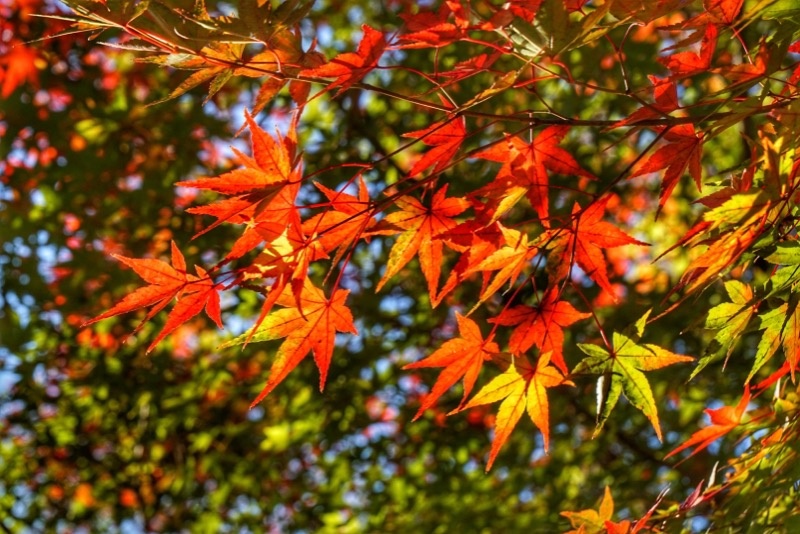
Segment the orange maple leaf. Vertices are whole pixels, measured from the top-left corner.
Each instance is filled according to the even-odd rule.
[[[382,32],[374,29],[367,25],[362,25],[363,37],[355,53],[341,53],[327,63],[318,67],[304,70],[300,72],[300,76],[309,77],[328,78],[333,77],[337,78],[328,85],[325,92],[340,86],[339,92],[345,91],[354,84],[358,82],[370,71],[377,67],[378,62],[387,44]]]
[[[601,501],[597,510],[587,509],[580,511],[565,511],[560,514],[569,520],[573,529],[564,534],[584,534],[601,532],[606,529],[606,522],[609,522],[614,513],[614,503],[609,487],[606,486],[603,499]]]
[[[558,300],[559,296],[556,288],[549,288],[544,294],[538,306],[534,307],[523,305],[510,308],[505,310],[490,322],[506,326],[518,325],[514,330],[509,341],[509,350],[516,355],[524,354],[533,346],[538,346],[541,352],[551,354],[549,358],[557,368],[566,373],[568,369],[563,357],[563,345],[564,341],[563,328],[571,325],[580,320],[588,318],[592,314],[579,312],[567,301]]]
[[[251,222],[255,219],[264,220],[267,216],[278,223],[278,228],[270,236],[280,235],[287,223],[300,223],[293,204],[301,181],[301,172],[295,160],[296,142],[293,123],[287,136],[274,138],[269,135],[257,125],[250,115],[246,112],[246,121],[250,128],[253,157],[249,157],[233,148],[235,154],[244,167],[213,178],[206,177],[191,181],[177,182],[178,186],[210,190],[232,197],[210,205],[188,209],[190,213],[211,215],[217,218],[215,222],[196,235],[196,237],[231,219],[239,223]]]
[[[703,133],[696,133],[693,126],[688,124],[683,124],[670,129],[664,134],[664,139],[669,142],[660,148],[632,171],[630,178],[633,178],[665,169],[659,201],[659,209],[663,206],[672,191],[687,168],[699,190],[702,185],[702,169],[701,164]]]
[[[444,367],[432,389],[425,397],[414,419],[418,419],[428,408],[432,407],[441,396],[462,377],[464,382],[462,404],[470,394],[484,362],[491,359],[492,355],[499,353],[499,347],[492,340],[493,336],[484,339],[478,326],[474,321],[456,312],[456,317],[459,327],[460,337],[446,341],[438,350],[423,360],[406,365],[403,369],[413,369],[437,367]]]
[[[708,282],[714,279],[719,273],[733,265],[736,260],[757,240],[764,230],[763,226],[755,224],[751,225],[743,223],[740,227],[724,234],[711,242],[707,250],[692,261],[685,271],[675,289],[684,288],[687,295],[702,287]]]
[[[324,389],[328,371],[334,348],[336,332],[357,334],[351,311],[345,304],[349,290],[336,290],[330,299],[306,278],[300,295],[301,309],[290,289],[286,287],[277,300],[277,304],[284,307],[267,316],[254,332],[248,332],[222,346],[224,347],[251,342],[258,342],[285,338],[278,350],[266,384],[251,406],[255,406],[262,400],[311,352],[320,373],[320,390]]]
[[[748,387],[744,393],[738,404],[735,408],[727,406],[717,409],[706,409],[705,412],[711,419],[712,424],[694,433],[688,440],[665,456],[665,459],[670,457],[687,448],[697,445],[695,449],[687,458],[691,457],[707,447],[713,442],[726,434],[739,425],[750,400],[751,394]]]
[[[306,237],[296,225],[285,226],[283,233],[273,239],[266,238],[266,243],[262,251],[242,274],[244,280],[258,280],[271,279],[272,283],[259,315],[251,332],[256,331],[283,293],[288,284],[295,298],[296,306],[302,311],[302,291],[307,275],[309,266],[312,261],[327,257],[318,240]]]
[[[472,205],[476,212],[476,216],[459,224],[442,236],[450,247],[462,253],[457,262],[450,272],[438,295],[431,300],[434,307],[439,305],[446,295],[452,291],[471,273],[476,271],[475,267],[480,264],[483,260],[502,247],[505,241],[498,222],[488,223],[484,222],[481,210],[482,203],[472,199]],[[488,281],[489,271],[482,271],[484,275],[484,286]]]
[[[186,273],[185,259],[173,241],[171,244],[172,265],[156,259],[136,259],[115,255],[113,256],[130,267],[150,285],[134,290],[109,310],[83,324],[84,327],[104,319],[145,307],[154,306],[133,333],[137,332],[145,323],[177,297],[178,301],[169,314],[165,326],[148,348],[147,352],[151,352],[160,341],[205,308],[206,314],[221,328],[219,288],[204,269],[196,265],[197,276]]]
[[[529,245],[528,236],[516,230],[503,227],[500,223],[496,223],[504,236],[505,246],[495,250],[482,259],[479,263],[467,269],[465,274],[480,271],[485,272],[499,270],[493,281],[485,286],[481,292],[478,304],[483,303],[498,291],[505,282],[514,283],[522,271],[536,255],[538,251],[537,247]]]
[[[685,296],[704,286],[733,264],[761,235],[764,231],[772,226],[779,215],[776,210],[781,203],[779,190],[772,186],[750,191],[752,184],[752,171],[747,171],[743,177],[733,179],[731,185],[697,201],[711,209],[674,245],[665,251],[663,255],[678,247],[693,243],[697,245],[708,245],[707,250],[695,258],[689,265],[672,292],[686,287]]]
[[[496,420],[495,433],[486,469],[488,473],[501,448],[522,416],[523,411],[527,411],[533,423],[542,433],[545,452],[549,446],[549,406],[546,389],[563,384],[572,385],[556,368],[550,365],[550,353],[539,355],[535,368],[522,356],[512,360],[506,371],[492,380],[485,386],[459,411],[502,400]]]
[[[570,129],[565,126],[551,126],[541,131],[531,142],[526,142],[518,136],[507,137],[505,142],[496,144],[473,155],[476,157],[504,163],[493,182],[477,190],[472,194],[490,199],[496,204],[493,220],[497,219],[517,203],[523,196],[527,196],[532,207],[543,221],[547,221],[549,217],[549,189],[547,170],[561,174],[595,178],[591,174],[581,168],[572,155],[557,145]]]
[[[409,262],[414,255],[419,253],[420,266],[426,279],[430,296],[435,297],[443,259],[443,241],[442,234],[455,227],[457,223],[451,218],[467,210],[469,204],[465,199],[458,197],[446,198],[447,184],[433,195],[430,208],[424,206],[416,199],[406,196],[399,197],[395,203],[402,210],[389,214],[384,221],[406,230],[399,237],[390,252],[385,272],[376,289],[378,291]]]
[[[197,233],[194,237],[200,236],[224,222],[245,225],[243,233],[236,241],[224,260],[237,259],[254,249],[262,242],[274,240],[283,233],[288,226],[299,227],[300,219],[298,208],[294,202],[301,186],[300,180],[286,184],[275,191],[269,192],[267,198],[259,200],[253,195],[238,196],[225,199],[207,205],[188,208],[188,212],[197,215],[208,215],[218,219],[213,224]]]
[[[359,176],[358,196],[351,195],[342,191],[334,191],[318,183],[314,185],[327,197],[329,202],[324,211],[315,215],[303,222],[302,227],[304,232],[310,236],[316,236],[321,247],[326,251],[330,251],[342,245],[347,245],[355,241],[372,227],[375,221],[372,214],[370,197],[364,180]]]
[[[555,279],[563,280],[568,274],[573,261],[608,294],[613,296],[614,292],[608,279],[606,263],[602,250],[632,244],[647,246],[648,244],[637,240],[626,234],[610,223],[601,221],[611,196],[607,195],[595,201],[583,211],[577,203],[573,207],[572,225],[565,234],[563,228],[556,231],[555,244],[552,254],[557,257]]]

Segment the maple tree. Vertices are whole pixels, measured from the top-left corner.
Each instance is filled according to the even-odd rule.
[[[0,358],[9,373],[0,418],[0,466],[10,474],[0,484],[1,529],[105,528],[134,520],[144,531],[172,531],[194,526],[356,531],[465,526],[471,531],[542,527],[576,532],[711,531],[793,531],[800,520],[793,463],[797,461],[800,249],[797,242],[800,9],[785,0],[591,0],[394,2],[341,4],[306,0],[179,1],[92,0],[0,2],[0,192],[2,291]]]

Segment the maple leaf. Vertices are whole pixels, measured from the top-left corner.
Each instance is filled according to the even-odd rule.
[[[702,169],[701,164],[703,133],[695,133],[693,125],[683,124],[670,129],[665,133],[664,138],[668,143],[660,148],[647,159],[642,161],[631,173],[630,178],[636,177],[665,169],[659,201],[659,209],[661,209],[687,167],[699,190],[702,185]]]
[[[789,302],[785,302],[778,307],[759,315],[759,324],[758,329],[764,331],[757,348],[753,366],[746,380],[749,382],[760,368],[773,356],[779,347],[783,346],[786,364],[793,380],[800,360],[800,302],[797,296],[792,294]]]
[[[702,219],[674,246],[681,246],[704,237],[698,244],[708,245],[708,249],[691,261],[673,292],[685,287],[685,296],[701,288],[731,266],[768,228],[772,227],[780,216],[781,196],[779,188],[768,184],[755,192],[736,193],[747,188],[751,180],[747,179],[726,188],[704,198],[699,201],[713,209],[704,213]]]
[[[662,117],[679,108],[677,86],[674,80],[662,79],[655,76],[649,76],[652,86],[654,102],[639,109],[626,118],[616,123],[613,127],[618,127],[630,125],[635,125],[635,122]]]
[[[789,304],[790,308],[790,312],[786,315],[781,332],[781,339],[785,357],[790,369],[793,382],[795,378],[795,372],[800,361],[800,304],[794,294],[792,300]]]
[[[708,311],[705,328],[719,330],[704,356],[700,360],[690,376],[690,380],[712,361],[716,360],[723,352],[727,360],[749,323],[756,310],[753,300],[753,292],[750,286],[735,280],[725,281],[725,288],[732,302],[721,303]]]
[[[492,66],[502,55],[499,51],[491,54],[480,54],[463,61],[456,63],[452,69],[448,71],[443,71],[438,73],[439,77],[447,78],[450,84],[460,80],[479,73],[484,72]],[[441,99],[446,103],[446,99]]]
[[[490,271],[499,270],[493,281],[484,287],[481,292],[478,304],[482,303],[496,293],[504,283],[508,281],[513,284],[519,276],[523,269],[538,252],[538,247],[528,245],[528,236],[516,230],[503,227],[500,223],[496,223],[503,235],[505,245],[491,253],[474,266],[467,269],[465,274],[480,271]]]
[[[244,66],[236,69],[233,74],[254,77],[273,76],[281,72],[281,77],[270,77],[262,84],[255,98],[251,111],[252,115],[257,115],[266,105],[285,85],[289,77],[297,76],[302,68],[315,68],[325,63],[324,55],[312,49],[303,50],[301,34],[283,30],[277,32],[269,41],[269,45],[267,49],[257,54],[244,63]],[[289,94],[299,106],[306,102],[311,86],[309,82],[293,78],[289,83]]]
[[[678,52],[658,60],[672,72],[672,78],[682,78],[707,71],[710,67],[713,54],[715,49],[718,32],[715,24],[707,24],[702,39],[699,53],[691,51]]]
[[[656,501],[646,513],[640,518],[636,520],[625,519],[619,522],[614,522],[606,519],[603,525],[606,534],[636,534],[643,530],[651,531],[647,524],[665,496],[667,491],[665,490],[657,497]]]
[[[729,432],[739,425],[750,400],[751,394],[748,387],[744,393],[738,404],[735,408],[727,406],[717,409],[706,409],[705,412],[711,419],[712,424],[694,433],[688,440],[665,456],[665,459],[670,457],[690,447],[697,446],[687,457],[688,459],[707,447],[716,440]]]
[[[691,357],[675,354],[656,345],[648,344],[640,344],[624,334],[613,332],[611,347],[605,348],[590,344],[578,344],[579,348],[587,355],[573,370],[574,375],[585,373],[600,375],[598,386],[598,420],[595,435],[599,432],[623,393],[632,405],[644,413],[653,426],[659,440],[661,440],[661,433],[656,404],[649,383],[643,372],[659,369],[677,363],[694,361]],[[636,323],[640,334],[649,313]]]
[[[408,174],[409,179],[417,176],[424,170],[435,165],[433,173],[437,173],[444,169],[457,152],[467,135],[464,117],[455,117],[445,121],[436,123],[425,129],[403,134],[403,137],[418,139],[427,145],[434,147],[416,162]]]
[[[514,17],[518,17],[528,23],[532,22],[541,6],[543,0],[511,0],[504,4],[502,11],[508,10]]]
[[[614,292],[608,279],[606,263],[602,250],[632,244],[644,246],[649,244],[637,240],[626,234],[610,223],[602,221],[610,195],[605,195],[582,210],[576,202],[573,208],[572,226],[568,229],[563,228],[554,232],[555,238],[551,258],[554,258],[556,267],[555,278],[561,280],[566,277],[573,262],[577,263],[580,268],[605,291],[613,296]]]
[[[550,365],[550,353],[539,355],[535,368],[522,356],[512,360],[507,370],[490,381],[459,411],[502,400],[496,420],[494,436],[486,470],[488,472],[501,448],[522,416],[523,411],[526,411],[534,424],[542,433],[545,452],[549,446],[549,406],[546,389],[563,384],[573,385],[556,368]]]
[[[259,342],[285,338],[278,350],[266,384],[250,407],[255,406],[268,395],[300,362],[311,351],[320,373],[320,391],[324,388],[335,343],[335,332],[357,334],[350,309],[344,304],[349,291],[336,289],[329,300],[322,291],[306,278],[300,296],[302,311],[298,305],[294,296],[288,287],[283,290],[276,303],[284,308],[269,314],[258,327],[224,344],[222,348],[249,342]]]
[[[10,45],[9,49],[4,55],[0,56],[0,81],[2,85],[0,88],[0,96],[7,98],[13,93],[15,89],[26,81],[34,85],[38,85],[38,71],[37,67],[42,61],[34,49],[26,46],[22,42],[17,42]]]
[[[145,323],[177,297],[177,302],[169,314],[164,327],[148,348],[147,352],[152,351],[162,339],[205,309],[207,315],[222,329],[218,288],[204,269],[196,265],[197,276],[186,273],[185,259],[173,241],[171,247],[172,265],[156,259],[135,259],[117,255],[112,255],[133,270],[150,285],[139,288],[125,297],[112,308],[82,325],[87,326],[104,319],[145,307],[153,306],[142,322],[132,333],[136,333]]]
[[[546,221],[549,217],[549,188],[547,170],[561,174],[595,178],[591,174],[581,168],[572,155],[557,145],[570,129],[565,126],[550,126],[542,131],[529,143],[517,136],[507,136],[505,140],[477,153],[475,157],[503,163],[495,179],[489,184],[477,190],[472,194],[491,199],[497,203],[492,221],[496,220],[526,195],[541,220]]]
[[[509,349],[513,354],[520,355],[526,352],[533,346],[537,346],[542,353],[548,353],[554,365],[563,372],[567,372],[567,366],[563,357],[563,346],[564,340],[563,329],[580,320],[588,318],[591,314],[577,311],[568,301],[559,300],[558,288],[550,287],[544,294],[538,306],[534,307],[523,305],[506,309],[497,317],[490,320],[490,322],[506,326],[518,325],[512,333],[509,342]]]
[[[730,268],[737,259],[771,226],[770,220],[779,216],[779,195],[777,191],[767,188],[755,193],[741,194],[734,194],[710,211],[704,213],[702,221],[697,225],[698,231],[689,231],[693,235],[699,235],[701,231],[707,233],[716,231],[717,235],[712,239],[702,242],[708,245],[708,249],[690,263],[675,289],[684,287],[687,295],[702,287],[724,270]]]
[[[430,295],[435,297],[443,258],[443,243],[442,234],[455,227],[457,223],[451,218],[462,213],[469,207],[469,203],[461,197],[445,198],[448,186],[446,185],[433,195],[430,208],[425,207],[416,199],[406,196],[399,197],[395,203],[401,210],[390,214],[384,220],[390,224],[395,225],[405,230],[399,237],[391,249],[384,274],[375,291],[380,291],[388,280],[400,272],[416,253],[419,253],[420,266],[426,279]]]
[[[437,367],[444,367],[432,389],[425,397],[414,419],[418,419],[427,409],[431,408],[442,395],[460,379],[464,381],[462,404],[470,394],[484,362],[490,360],[493,355],[499,353],[499,347],[492,340],[493,336],[484,339],[477,324],[472,320],[456,312],[456,317],[459,327],[460,337],[446,341],[438,350],[423,360],[406,365],[403,369],[415,369]]]
[[[289,227],[300,227],[300,217],[298,208],[295,202],[301,183],[299,181],[289,183],[264,199],[253,204],[254,197],[249,195],[239,196],[221,200],[208,205],[189,208],[187,212],[197,215],[207,215],[215,217],[217,221],[196,234],[195,238],[207,232],[224,222],[245,225],[244,231],[231,248],[224,260],[231,260],[241,257],[255,248],[264,241],[270,241],[278,237]]]
[[[289,284],[297,306],[302,311],[302,291],[307,275],[310,263],[315,260],[327,257],[318,240],[307,238],[294,224],[285,228],[283,233],[273,239],[267,238],[267,243],[262,251],[242,274],[243,280],[255,280],[269,279],[273,280],[259,316],[251,332],[255,332]]]
[[[208,94],[204,101],[206,103],[236,74],[245,73],[233,66],[241,64],[245,44],[239,43],[214,42],[203,47],[198,54],[171,54],[146,58],[145,61],[175,68],[195,71],[165,97],[149,105],[159,104],[183,95],[190,90],[202,84],[210,81]]]
[[[504,244],[504,238],[499,229],[499,223],[495,222],[486,224],[483,220],[481,208],[483,204],[473,200],[472,204],[476,211],[476,217],[461,223],[441,236],[450,247],[462,253],[439,292],[432,300],[433,307],[438,306],[444,297],[452,291],[468,276],[468,272],[475,272],[475,267]],[[483,271],[485,276],[483,281],[488,282],[488,271]]]
[[[732,25],[742,7],[744,0],[703,0],[705,11],[704,15],[706,15],[713,21],[727,25]]]
[[[327,86],[326,91],[339,87],[339,92],[345,91],[354,84],[360,81],[367,73],[376,68],[379,60],[387,44],[382,32],[374,29],[367,25],[362,25],[363,37],[355,53],[343,53],[338,55],[326,64],[314,68],[301,70],[300,75],[306,77],[328,78],[335,77],[336,79]]]
[[[363,178],[359,177],[358,196],[354,196],[344,192],[334,191],[318,183],[314,184],[326,197],[330,203],[326,210],[313,216],[302,223],[303,231],[308,235],[315,236],[320,246],[326,251],[330,251],[342,245],[349,245],[367,232],[375,223],[371,210],[371,204],[369,194]]]
[[[724,76],[732,81],[736,85],[754,81],[764,76],[767,70],[767,65],[769,61],[769,47],[763,38],[754,63],[746,63],[715,69],[714,71]]]
[[[566,511],[559,513],[569,520],[574,530],[569,531],[564,534],[597,534],[605,531],[606,522],[610,521],[614,511],[614,504],[610,489],[606,485],[603,498],[597,510],[592,509],[588,509],[580,511]]]
[[[422,11],[416,14],[400,14],[401,18],[405,21],[406,32],[398,38],[405,43],[399,48],[409,48],[442,47],[459,40],[465,36],[465,31],[469,26],[469,12],[461,2],[453,0],[446,0],[436,13],[429,11]],[[454,21],[448,22],[452,14]]]
[[[287,211],[294,214],[294,202],[301,180],[300,172],[295,161],[296,144],[293,124],[287,136],[275,138],[271,137],[259,127],[247,112],[246,121],[250,128],[253,157],[248,157],[234,148],[234,152],[244,168],[231,171],[215,178],[202,178],[191,181],[177,182],[178,186],[209,190],[231,196],[231,198],[207,206],[191,208],[188,212],[215,216],[217,220],[197,235],[204,234],[224,222],[237,218],[239,223],[259,218],[263,221],[267,213],[271,212],[272,218],[284,225],[297,216],[292,214],[287,218]],[[279,199],[275,205],[271,204],[274,199]]]

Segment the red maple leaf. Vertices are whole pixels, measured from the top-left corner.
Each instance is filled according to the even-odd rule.
[[[639,241],[626,234],[612,224],[602,220],[606,210],[606,206],[611,197],[607,195],[595,201],[582,211],[576,202],[573,208],[573,217],[571,227],[554,230],[554,246],[550,261],[556,266],[555,279],[562,280],[567,276],[574,262],[608,294],[613,296],[614,292],[608,279],[606,263],[602,250],[632,244],[647,246],[647,243]]]
[[[336,332],[357,334],[350,309],[344,304],[349,291],[345,290],[335,290],[333,295],[329,300],[322,291],[306,279],[300,297],[302,310],[298,306],[294,296],[287,287],[277,300],[277,304],[285,307],[272,313],[252,332],[248,332],[225,344],[225,347],[248,342],[258,342],[285,338],[278,350],[266,384],[251,406],[255,406],[262,400],[311,352],[320,373],[320,391],[324,388],[335,344],[335,336]]]
[[[743,84],[757,79],[765,75],[767,71],[767,65],[769,61],[769,47],[763,38],[754,63],[745,63],[714,69],[714,71],[724,76],[735,84]]]
[[[595,178],[591,174],[581,168],[572,155],[557,145],[570,128],[565,126],[551,126],[541,131],[530,143],[517,136],[506,138],[505,142],[499,143],[477,153],[475,157],[503,163],[495,179],[489,184],[477,190],[472,194],[487,198],[496,204],[493,220],[498,218],[526,195],[541,220],[547,221],[549,217],[549,187],[547,170],[561,174]]]
[[[667,79],[662,79],[655,76],[648,76],[653,85],[652,89],[655,102],[639,109],[626,118],[613,125],[616,127],[632,125],[639,121],[656,118],[661,118],[680,107],[678,100],[677,86],[674,81]]]
[[[669,129],[663,137],[668,142],[645,160],[632,171],[630,178],[636,177],[665,169],[659,201],[659,209],[663,206],[680,178],[687,169],[700,190],[702,184],[702,168],[701,164],[703,133],[695,133],[694,127],[689,124],[683,124]]]
[[[85,323],[86,326],[107,318],[145,307],[154,306],[134,332],[177,297],[177,303],[169,313],[165,326],[148,348],[147,352],[151,352],[160,341],[205,308],[206,314],[222,329],[218,288],[204,269],[196,265],[197,276],[186,273],[185,259],[173,241],[171,246],[172,258],[172,266],[162,261],[154,259],[136,259],[115,255],[113,256],[130,267],[149,285],[137,289],[107,311]]]
[[[20,42],[16,42],[9,45],[9,51],[0,57],[0,81],[3,85],[0,89],[0,96],[7,98],[13,93],[16,88],[26,81],[36,85],[38,81],[37,63],[41,61],[36,51]]]
[[[490,360],[493,355],[499,353],[499,347],[492,340],[493,335],[484,340],[478,325],[472,320],[456,312],[456,317],[459,327],[460,337],[446,341],[438,350],[423,360],[406,365],[403,369],[411,369],[444,367],[432,389],[425,397],[414,419],[418,419],[427,409],[432,407],[441,396],[461,378],[464,382],[463,403],[471,392],[484,362]]]
[[[556,288],[549,288],[544,294],[538,306],[534,307],[525,305],[517,306],[505,310],[497,317],[489,322],[506,326],[518,325],[514,330],[509,341],[509,349],[513,354],[522,355],[534,346],[538,347],[542,353],[551,353],[550,359],[562,372],[567,373],[568,369],[563,357],[563,346],[564,340],[563,329],[580,320],[588,318],[592,314],[579,312],[567,301],[558,300],[559,296]]]
[[[672,72],[672,78],[680,78],[704,72],[709,69],[712,57],[715,49],[718,32],[715,24],[707,24],[703,35],[699,53],[691,51],[678,52],[658,60]]]
[[[541,6],[543,0],[511,0],[504,5],[508,11],[510,11],[515,17],[519,17],[529,23],[533,21]]]
[[[491,54],[480,54],[463,61],[456,63],[451,70],[439,72],[439,76],[448,79],[448,83],[453,83],[479,73],[484,72],[490,68],[503,54],[497,51]]]
[[[727,25],[732,25],[740,11],[742,7],[744,0],[704,0],[703,4],[706,12],[702,14],[708,16],[712,21]]]
[[[444,169],[457,152],[467,135],[464,117],[455,117],[442,122],[436,123],[425,129],[403,134],[403,137],[418,139],[427,145],[434,147],[416,162],[408,174],[408,178],[413,178],[428,168],[435,165],[433,173],[436,173]]]
[[[748,387],[745,391],[739,403],[735,408],[727,406],[717,409],[706,409],[705,412],[711,419],[712,424],[694,433],[688,440],[665,456],[666,459],[687,448],[697,445],[697,448],[689,454],[688,458],[696,454],[707,447],[716,440],[729,432],[741,423],[742,416],[747,408],[751,395]]]
[[[405,43],[400,48],[409,48],[442,47],[459,40],[465,36],[465,31],[469,26],[469,13],[460,2],[453,0],[446,0],[436,13],[429,11],[422,11],[414,15],[404,14],[400,15],[406,23],[406,32],[398,38]],[[453,22],[448,21],[453,16]]]
[[[394,276],[418,253],[421,269],[426,279],[430,296],[435,297],[443,259],[443,234],[455,227],[457,223],[452,218],[466,210],[470,205],[465,199],[458,197],[446,198],[447,184],[434,194],[429,208],[424,206],[416,199],[406,196],[399,197],[395,203],[401,211],[390,213],[384,221],[405,230],[399,237],[391,249],[384,274],[375,291],[380,291],[387,281]]]
[[[340,86],[339,92],[345,91],[354,84],[360,81],[367,73],[376,68],[379,60],[387,44],[383,33],[366,25],[362,25],[363,37],[355,53],[341,53],[327,63],[318,67],[304,70],[300,72],[300,76],[326,78],[335,77],[334,81],[327,86],[326,92]]]

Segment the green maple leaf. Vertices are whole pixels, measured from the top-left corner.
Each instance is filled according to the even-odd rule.
[[[725,288],[732,302],[724,302],[709,310],[706,320],[706,328],[718,331],[705,353],[692,373],[689,380],[693,378],[707,365],[724,357],[727,361],[736,345],[746,331],[756,310],[753,291],[749,285],[735,280],[725,281]]]
[[[652,344],[640,344],[632,338],[615,331],[612,337],[611,350],[596,345],[588,344],[578,344],[579,348],[587,355],[574,369],[573,374],[599,374],[598,389],[597,426],[594,435],[598,434],[623,393],[631,404],[644,413],[653,426],[660,441],[661,431],[658,419],[657,408],[653,394],[644,372],[659,369],[676,363],[692,361],[691,357],[679,355]],[[636,325],[637,333],[641,333],[643,326],[641,319]]]

